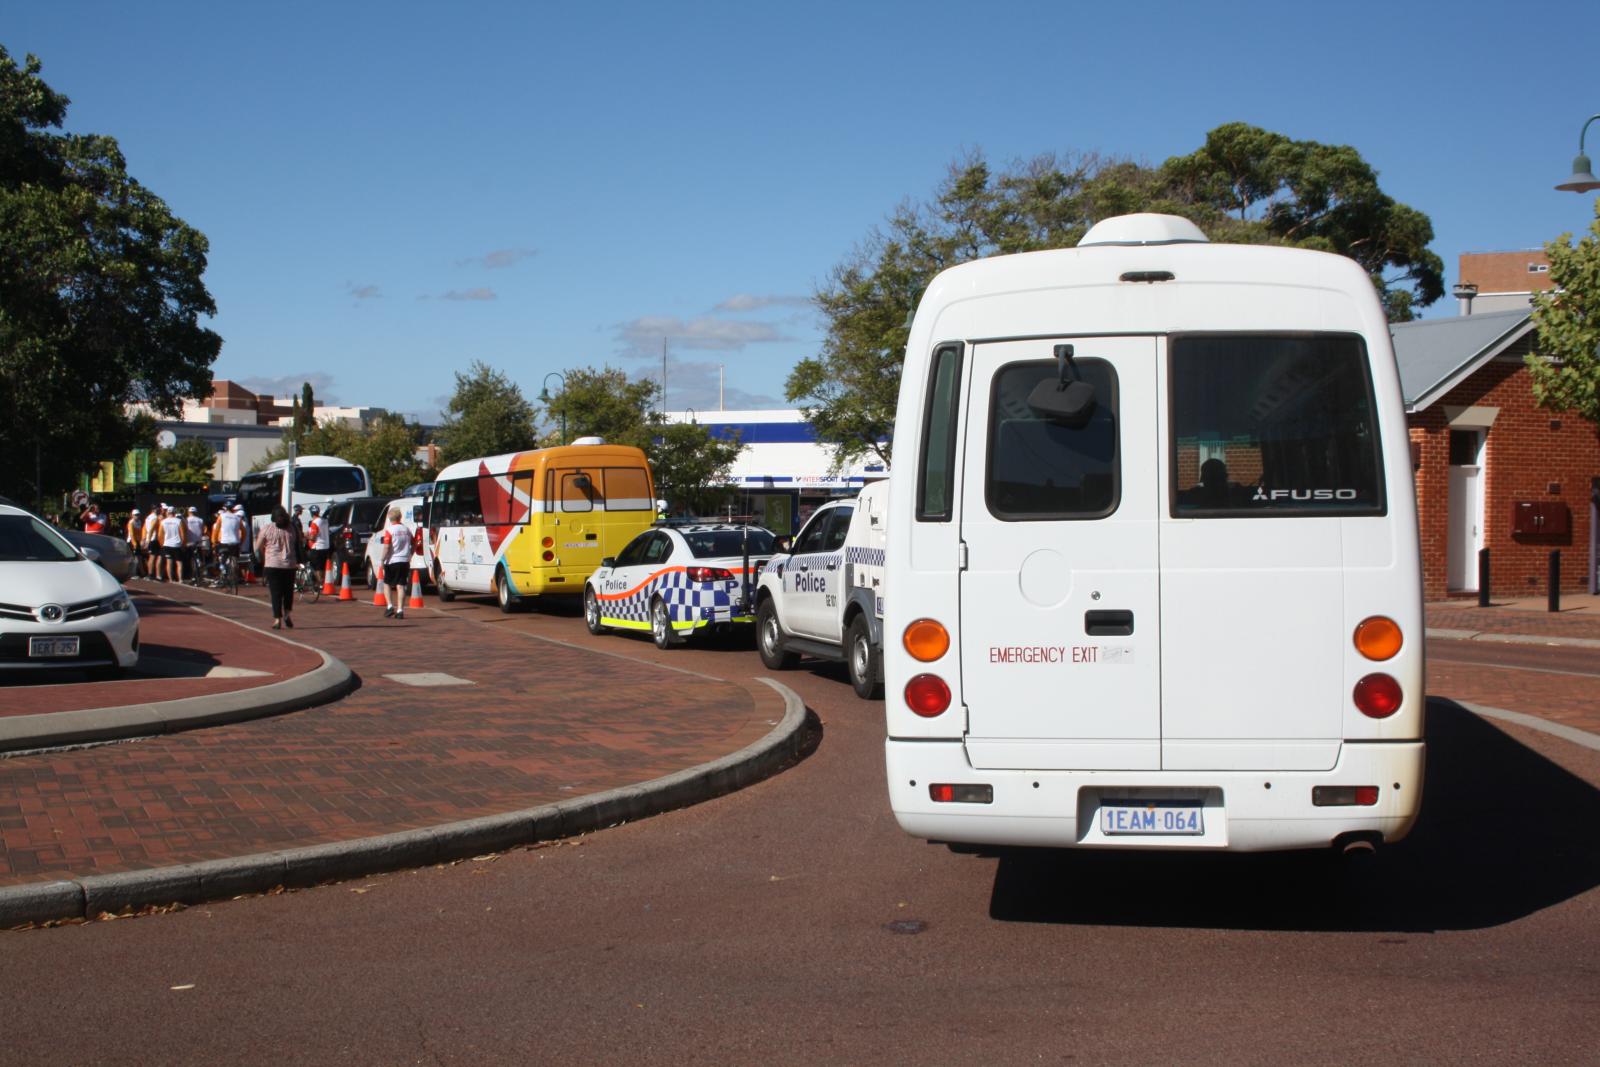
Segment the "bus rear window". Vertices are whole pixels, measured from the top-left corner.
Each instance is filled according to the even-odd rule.
[[[1232,517],[1262,515],[1378,515],[1385,511],[1376,411],[1365,347],[1357,336],[1345,335],[1200,335],[1173,337],[1170,348],[1170,388],[1173,434],[1171,455],[1174,517]]]
[[[361,471],[353,467],[296,467],[294,481],[294,491],[303,494],[323,496],[347,495],[354,493],[365,493],[367,488]]]

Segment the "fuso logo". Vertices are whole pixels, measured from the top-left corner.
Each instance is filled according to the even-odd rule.
[[[1327,501],[1331,500],[1348,501],[1357,499],[1358,490],[1346,488],[1330,489],[1281,489],[1267,490],[1257,486],[1252,502],[1285,500],[1300,501]]]

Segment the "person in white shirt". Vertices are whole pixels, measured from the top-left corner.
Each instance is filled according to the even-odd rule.
[[[185,522],[185,537],[186,557],[189,567],[189,579],[192,584],[199,585],[208,544],[208,539],[204,522],[195,506],[189,506]]]
[[[144,520],[142,545],[145,562],[145,573],[147,577],[160,579],[159,523],[165,508],[164,503],[152,508]]]
[[[244,529],[244,517],[240,505],[235,504],[220,511],[216,518],[217,555],[219,563],[225,570],[231,560],[236,563],[239,555]]]
[[[306,530],[309,561],[312,572],[319,580],[324,576],[331,545],[329,523],[321,514],[319,505],[313,504],[309,508],[310,522]]]
[[[403,620],[407,580],[414,546],[412,531],[403,524],[401,508],[395,507],[390,509],[388,517],[389,521],[382,534],[383,552],[383,581],[387,588],[386,594],[388,603],[385,616]]]
[[[183,557],[185,549],[185,524],[173,508],[167,508],[159,524],[160,547],[162,560],[162,580],[178,582],[183,581]]]

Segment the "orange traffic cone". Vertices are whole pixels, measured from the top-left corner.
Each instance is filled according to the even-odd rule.
[[[371,602],[373,606],[388,607],[387,599],[385,595],[385,585],[381,573],[378,578],[373,598]]]
[[[325,566],[323,586],[321,592],[324,595],[332,595],[336,593],[334,581],[334,572],[333,563],[330,557]]]
[[[339,600],[344,601],[351,601],[355,599],[350,585],[348,566],[349,563],[345,562],[341,564],[341,582],[338,595]]]
[[[423,608],[424,604],[419,569],[411,570],[412,582],[410,593],[407,603],[408,608]]]

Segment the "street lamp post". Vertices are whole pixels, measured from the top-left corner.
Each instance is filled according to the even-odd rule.
[[[548,372],[544,378],[539,398],[541,403],[549,406],[551,399],[548,389],[548,382],[551,377],[557,378],[560,382],[561,389],[563,396],[565,389],[565,378],[561,372]],[[559,415],[560,435],[560,441],[562,445],[566,445],[566,427],[565,402]]]
[[[1600,180],[1594,175],[1590,158],[1585,154],[1584,143],[1589,125],[1600,119],[1600,113],[1590,117],[1585,123],[1580,134],[1579,153],[1573,163],[1573,173],[1567,180],[1555,186],[1557,190],[1584,193],[1600,189]]]

